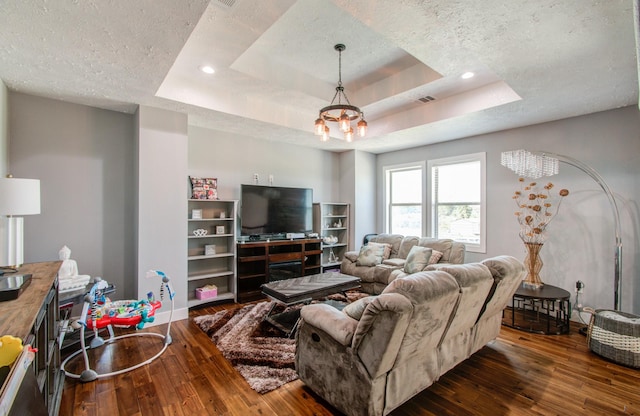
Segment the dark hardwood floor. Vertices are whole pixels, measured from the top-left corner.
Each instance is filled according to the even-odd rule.
[[[394,411],[393,415],[640,415],[640,371],[614,364],[590,352],[577,326],[572,326],[571,334],[548,336],[531,334],[504,327],[498,339],[446,374],[436,383]],[[111,416],[162,415],[330,415],[339,414],[297,380],[262,396],[255,392],[221,355],[211,341],[192,321],[192,317],[236,306],[231,303],[190,311],[190,319],[172,323],[172,343],[162,356],[149,365],[124,374],[84,384],[69,378],[65,379],[60,415],[107,415]],[[159,339],[152,337],[132,337],[100,349],[100,371],[121,368],[153,355],[158,349]],[[167,329],[163,325],[145,330],[159,332]],[[72,365],[82,365],[82,359],[77,358]]]

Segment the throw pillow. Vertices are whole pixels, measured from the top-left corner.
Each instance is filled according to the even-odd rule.
[[[407,257],[404,267],[404,271],[409,274],[416,273],[423,270],[429,263],[432,256],[432,249],[424,247],[419,246],[415,246],[411,248],[411,249]]]
[[[373,243],[371,242],[361,248],[360,252],[356,261],[356,266],[366,266],[371,267],[382,263],[382,260],[386,258],[390,255],[391,248],[389,244]]]
[[[432,249],[432,253],[431,257],[429,261],[429,264],[433,264],[438,263],[441,258],[442,258],[443,254],[442,252]]]
[[[361,317],[368,304],[372,302],[377,296],[369,296],[364,298],[359,299],[351,303],[344,307],[342,311],[350,317],[356,320],[360,320]]]
[[[382,260],[385,260],[389,258],[391,254],[391,250],[392,248],[391,244],[387,243],[383,243],[369,242],[368,244],[374,247],[378,248],[382,247],[383,251],[382,256]]]
[[[192,188],[192,199],[203,199],[216,200],[218,199],[217,186],[217,178],[204,178],[190,177]]]

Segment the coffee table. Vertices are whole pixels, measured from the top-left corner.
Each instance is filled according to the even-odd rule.
[[[281,330],[290,338],[294,335],[300,319],[300,309],[271,315],[277,302],[288,307],[300,303],[305,304],[332,294],[343,292],[360,287],[360,278],[336,272],[323,273],[267,283],[261,286],[263,294],[275,301],[265,319],[269,323]]]

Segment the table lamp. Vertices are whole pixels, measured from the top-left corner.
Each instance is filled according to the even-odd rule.
[[[0,256],[0,266],[8,266],[8,268],[16,268],[22,265],[24,257],[23,254],[23,215],[27,215],[40,214],[40,180],[30,179],[13,178],[10,174],[5,178],[0,178],[0,215],[7,215],[7,221],[6,245]]]

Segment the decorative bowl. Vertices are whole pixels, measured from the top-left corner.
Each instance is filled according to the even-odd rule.
[[[323,238],[323,243],[326,245],[332,245],[337,243],[338,241],[338,240],[337,236],[326,236],[324,237]]]

